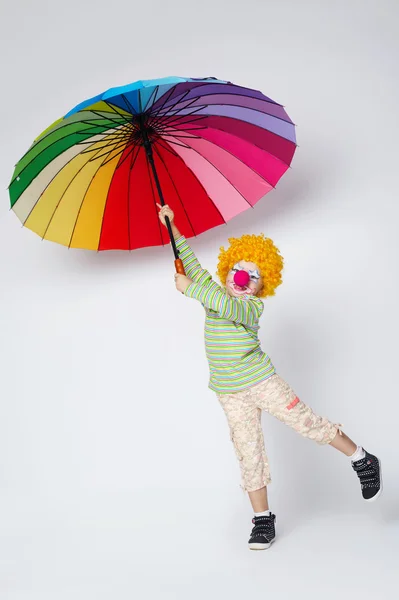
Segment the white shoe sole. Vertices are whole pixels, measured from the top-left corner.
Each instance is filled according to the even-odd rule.
[[[248,544],[249,549],[252,550],[262,550],[269,549],[274,541],[275,541],[275,537],[271,542],[266,544],[256,543],[252,543]]]
[[[379,465],[379,472],[380,484],[380,488],[378,492],[373,497],[369,499],[365,499],[365,501],[371,503],[371,502],[375,502],[380,496],[383,490],[382,473],[381,465],[381,461],[382,460],[378,459]]]

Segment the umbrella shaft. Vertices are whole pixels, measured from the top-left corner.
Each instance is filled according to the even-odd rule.
[[[161,205],[164,206],[165,204],[161,186],[159,180],[155,165],[153,153],[151,144],[144,126],[142,126],[141,130],[143,138],[144,146],[153,174],[159,197]],[[175,257],[175,259],[179,259],[179,253],[177,249],[171,226],[169,218],[165,217],[166,224],[169,234],[171,243]]]

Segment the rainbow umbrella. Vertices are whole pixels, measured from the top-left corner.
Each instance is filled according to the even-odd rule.
[[[9,189],[12,209],[24,225],[42,237],[69,247],[102,250],[118,249],[129,250],[168,243],[168,233],[160,226],[156,202],[167,203],[173,208],[182,233],[188,238],[224,223],[256,203],[274,187],[291,163],[296,147],[295,126],[281,105],[257,91],[212,78],[192,79],[172,77],[165,79],[142,81],[109,90],[78,105],[43,132],[17,164]],[[169,236],[177,260],[178,254],[168,222]]]

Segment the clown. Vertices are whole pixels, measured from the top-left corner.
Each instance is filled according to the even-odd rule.
[[[266,411],[303,436],[321,445],[330,445],[348,457],[360,480],[363,499],[371,503],[381,495],[382,488],[380,460],[356,444],[341,430],[341,426],[319,416],[297,396],[293,389],[278,374],[269,356],[262,350],[258,335],[260,318],[265,307],[261,299],[273,295],[282,281],[283,259],[274,243],[263,235],[244,235],[240,238],[230,238],[228,250],[221,248],[217,270],[222,286],[213,280],[209,272],[202,268],[187,242],[174,224],[174,214],[170,207],[158,205],[160,222],[166,226],[165,217],[169,217],[177,247],[187,275],[175,274],[176,289],[201,303],[205,310],[205,344],[210,373],[209,388],[214,391],[226,415],[232,440],[241,470],[242,487],[248,494],[254,511],[253,526],[248,544],[251,550],[268,549],[275,539],[275,515],[269,509],[267,487],[271,481],[261,424],[261,411]]]
[[[254,295],[260,298],[275,295],[275,290],[282,282],[281,274],[283,267],[283,260],[278,250],[272,241],[262,235],[243,235],[240,239],[229,238],[230,247],[227,251],[222,247],[220,253],[217,274],[221,282],[225,284],[226,291],[233,296]]]

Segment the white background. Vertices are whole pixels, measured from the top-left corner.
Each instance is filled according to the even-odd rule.
[[[321,598],[392,598],[399,539],[398,364],[398,104],[399,12],[396,0],[281,1],[168,1],[134,2],[1,0],[1,92],[0,331],[1,338],[0,507],[0,595],[7,600],[88,600],[146,598],[242,598],[252,596]],[[311,444],[266,415],[263,422],[274,482],[270,488],[271,507],[277,515],[278,541],[268,553],[249,553],[246,545],[253,513],[239,486],[239,472],[224,416],[214,394],[207,389],[208,370],[202,341],[203,309],[174,290],[172,253],[169,247],[122,253],[91,253],[44,242],[23,227],[9,209],[7,188],[14,166],[39,132],[82,100],[114,85],[170,75],[198,77],[213,76],[260,90],[284,105],[296,124],[299,147],[290,171],[256,208],[191,242],[202,264],[214,274],[219,247],[231,236],[263,232],[274,240],[285,258],[284,282],[274,298],[266,301],[260,336],[278,371],[316,411],[344,424],[347,434],[383,459],[385,494],[374,506],[362,502],[359,485],[347,458],[328,448]]]

